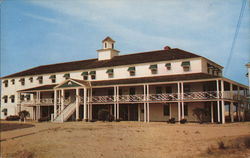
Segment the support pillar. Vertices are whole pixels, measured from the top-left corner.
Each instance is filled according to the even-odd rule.
[[[142,105],[138,104],[138,120],[140,123],[141,119],[141,106]]]
[[[117,90],[115,86],[114,87],[114,97],[113,95],[114,99],[114,119],[117,120],[117,112],[116,99],[116,90]]]
[[[146,92],[146,85],[144,85],[144,122],[148,121],[147,120],[147,108],[146,103],[147,99]]]
[[[222,124],[226,123],[225,122],[225,108],[224,95],[224,82],[225,81],[221,80],[221,91],[222,95],[221,108],[222,120]]]
[[[234,103],[232,102],[230,102],[230,114],[231,122],[234,122]]]
[[[177,85],[178,93],[178,119],[179,123],[181,119],[181,115],[180,106],[181,106],[180,103],[181,105],[180,99],[181,101],[180,88],[180,84],[178,81]]]
[[[83,105],[84,111],[84,121],[87,121],[88,112],[87,111],[87,89],[85,86],[84,91],[84,101]]]
[[[217,120],[219,124],[220,122],[220,100],[219,102],[220,96],[219,84],[219,80],[216,80],[217,94]]]
[[[182,99],[181,106],[181,118],[184,119],[184,100],[183,102],[184,98],[184,86],[182,81],[181,84],[181,101]]]
[[[64,89],[62,89],[61,92],[61,105],[60,110],[63,111],[64,109]]]
[[[170,102],[169,107],[169,119],[173,118],[172,117],[172,104]]]
[[[117,86],[117,91],[116,89],[117,95],[117,99],[116,97],[117,101],[117,108],[116,106],[117,112],[116,114],[117,116],[118,121],[120,119],[119,114],[119,86]]]
[[[213,106],[213,102],[211,102],[211,123],[214,123],[214,117]]]
[[[149,108],[150,110],[149,105],[149,85],[147,85],[147,122],[150,122],[150,111]]]
[[[79,107],[80,99],[79,94],[79,90],[77,87],[76,92],[76,121],[79,120]]]
[[[57,90],[54,90],[54,114],[53,117],[54,115],[54,120],[57,116]],[[51,117],[51,119],[52,119],[52,118]]]

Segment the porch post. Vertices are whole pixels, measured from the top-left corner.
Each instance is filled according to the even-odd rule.
[[[177,89],[178,93],[178,121],[182,120],[180,119],[181,115],[180,108],[180,82],[177,83],[177,87],[178,91]]]
[[[217,119],[219,124],[220,120],[220,104],[219,97],[220,99],[219,85],[219,80],[216,80],[217,94]]]
[[[54,90],[54,120],[56,118],[57,114],[57,90]],[[52,118],[51,117],[51,119],[52,119]]]
[[[172,109],[171,110],[172,106],[171,108],[172,104],[170,103],[169,103],[169,119],[173,118],[172,117],[172,113],[171,115]]]
[[[241,120],[240,115],[240,103],[238,100],[237,105],[237,111],[238,121],[240,121]],[[239,99],[240,97],[240,88],[241,87],[237,86],[237,93]]]
[[[87,114],[88,116],[87,111],[87,89],[88,88],[84,87],[84,106],[83,104],[84,108],[84,121],[87,121]]]
[[[211,102],[211,123],[214,123],[214,119],[213,106],[213,102]]]
[[[116,99],[116,87],[114,85],[114,97],[113,95],[114,99],[114,119],[117,120],[117,112]]]
[[[222,97],[221,106],[222,120],[222,124],[226,123],[225,122],[225,111],[224,98],[224,82],[225,81],[221,80],[221,87]]]
[[[138,120],[140,123],[141,119],[140,120],[141,116],[141,114],[140,116],[141,112],[141,106],[139,102],[138,107]]]
[[[89,94],[90,100],[89,98],[90,102],[90,112],[89,117],[90,115],[90,120],[92,120],[92,88],[89,89],[90,93],[89,91],[90,96]]]
[[[61,107],[60,111],[63,111],[64,109],[64,89],[62,89],[61,92]]]
[[[117,118],[119,121],[119,86],[117,86]]]
[[[150,113],[149,108],[150,110],[149,105],[150,105],[149,102],[149,95],[150,89],[149,91],[149,86],[147,83],[147,101],[148,99],[147,106],[147,122],[150,122]]]
[[[144,122],[148,121],[146,120],[147,118],[147,113],[146,100],[147,102],[146,93],[146,86],[144,83]]]
[[[181,116],[182,114],[181,118],[184,119],[184,100],[183,102],[184,98],[184,86],[182,81],[181,84],[181,101],[182,99],[181,106]]]
[[[80,99],[79,94],[79,90],[77,87],[76,92],[76,122],[79,118],[79,105]]]
[[[234,122],[234,106],[232,100],[230,103],[230,109],[229,107],[230,111],[230,114],[231,122]],[[231,98],[233,101],[233,86],[231,82],[230,84],[230,92]]]

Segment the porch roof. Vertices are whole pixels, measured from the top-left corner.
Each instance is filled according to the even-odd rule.
[[[129,79],[107,80],[101,81],[91,81],[91,85],[94,86],[103,86],[110,85],[127,84],[134,84],[145,83],[162,82],[182,81],[189,80],[197,80],[206,79],[221,78],[221,77],[209,75],[210,74],[200,73],[195,73],[191,74],[173,75],[158,76],[150,77],[133,78]]]
[[[27,89],[25,89],[17,91],[18,92],[24,92],[33,91],[48,90],[53,90],[53,88],[58,84],[52,84],[50,85],[45,85],[31,88]]]

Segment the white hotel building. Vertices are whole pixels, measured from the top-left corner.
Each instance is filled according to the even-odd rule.
[[[193,109],[198,107],[207,109],[209,113],[208,121],[221,123],[237,121],[244,121],[247,107],[247,99],[248,87],[226,78],[222,76],[223,67],[216,63],[204,57],[176,48],[166,47],[162,50],[124,55],[119,55],[119,51],[114,48],[115,41],[108,37],[102,41],[102,49],[97,50],[99,58],[48,65],[43,65],[2,77],[1,110],[1,118],[12,115],[17,115],[20,110],[28,110],[30,113],[30,118],[36,120],[42,117],[50,117],[51,121],[60,122],[71,120],[94,120],[98,119],[98,110],[105,109],[116,118],[114,119],[134,121],[166,121],[170,118],[174,118],[178,121],[185,118],[190,122],[198,120],[193,114]]]

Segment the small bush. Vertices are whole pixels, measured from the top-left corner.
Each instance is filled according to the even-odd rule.
[[[13,115],[6,117],[6,120],[9,121],[16,121],[20,119],[21,118],[17,115]]]
[[[174,124],[176,122],[175,119],[176,118],[171,118],[166,122]]]
[[[225,150],[226,148],[226,147],[223,141],[219,141],[221,142],[218,142],[218,148],[222,150]]]
[[[38,122],[43,122],[50,121],[50,117],[42,117],[38,119]]]
[[[187,123],[187,119],[184,119],[180,120],[180,123],[183,124]]]

